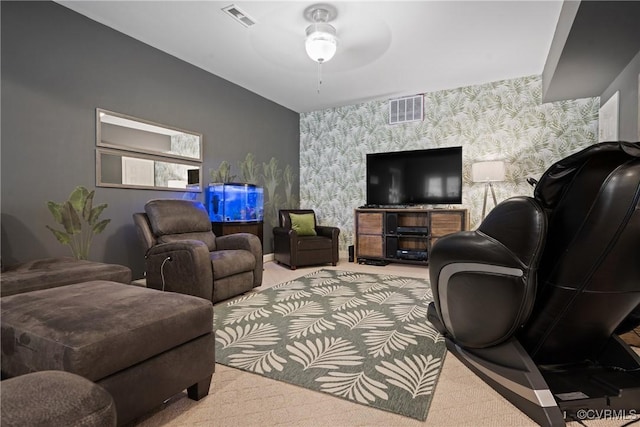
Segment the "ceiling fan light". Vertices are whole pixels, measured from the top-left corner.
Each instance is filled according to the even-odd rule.
[[[313,60],[320,63],[327,62],[335,55],[337,48],[337,40],[335,27],[325,23],[314,23],[307,28],[305,46],[308,56]]]

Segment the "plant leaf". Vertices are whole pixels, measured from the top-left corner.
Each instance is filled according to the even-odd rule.
[[[47,201],[47,206],[49,210],[54,218],[54,220],[59,224],[63,224],[62,215],[63,204],[50,201]]]
[[[82,227],[78,214],[76,210],[71,203],[70,201],[65,202],[61,211],[62,217],[62,224],[64,227],[66,232],[70,234],[76,234],[80,232]]]
[[[89,224],[91,225],[95,224],[99,217],[103,211],[108,205],[106,204],[101,204],[91,209],[88,219],[85,217]]]
[[[54,235],[61,244],[69,245],[71,240],[70,234],[54,229],[46,224],[46,228],[48,228]]]
[[[73,207],[77,212],[82,212],[84,205],[85,200],[88,194],[88,190],[82,186],[77,186],[72,192],[69,197],[68,201]]]
[[[109,219],[105,219],[94,225],[92,229],[94,234],[98,234],[102,232],[105,228],[107,224],[112,220]]]
[[[89,222],[92,226],[93,225],[91,220],[92,210],[93,199],[94,197],[95,191],[91,191],[87,196],[85,199],[82,210],[82,215],[85,221]]]

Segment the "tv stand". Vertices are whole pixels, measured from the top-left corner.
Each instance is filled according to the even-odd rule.
[[[383,265],[390,262],[427,265],[430,251],[432,246],[439,238],[452,233],[466,230],[468,226],[468,211],[464,209],[437,209],[403,208],[395,207],[391,208],[359,208],[355,210],[355,254],[359,263],[381,262],[375,265]]]

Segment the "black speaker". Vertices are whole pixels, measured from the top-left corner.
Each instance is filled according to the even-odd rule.
[[[397,230],[397,213],[387,213],[386,216],[386,234],[396,234]]]
[[[349,255],[348,261],[350,262],[354,262],[354,245],[350,245],[349,247],[348,245],[348,257]]]
[[[387,237],[386,240],[386,257],[389,258],[396,258],[397,256],[398,244],[398,238],[396,237]]]

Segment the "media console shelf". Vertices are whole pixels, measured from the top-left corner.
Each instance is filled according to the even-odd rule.
[[[383,264],[389,262],[397,262],[427,265],[431,248],[437,239],[451,233],[467,230],[468,218],[468,211],[464,209],[420,209],[416,208],[378,209],[361,208],[355,210],[355,252],[358,262],[368,262],[376,264]]]

